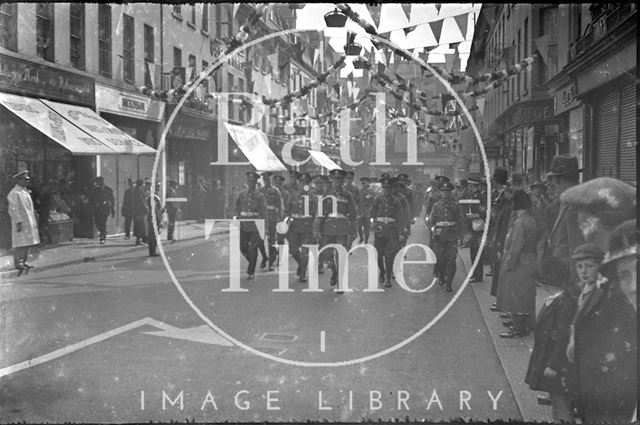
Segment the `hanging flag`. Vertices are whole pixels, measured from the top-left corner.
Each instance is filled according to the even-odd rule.
[[[441,33],[443,25],[444,20],[442,19],[435,21],[430,23],[431,27],[431,28],[438,43],[440,43]]]
[[[441,93],[440,98],[441,96],[442,108],[442,112],[445,113],[447,112],[447,108],[450,101],[454,100],[453,96],[448,93]]]
[[[442,6],[442,4],[435,4],[436,9],[439,15],[440,10]]]
[[[403,30],[406,37],[410,32],[414,31],[417,27],[418,26],[410,26],[412,27],[407,27],[403,28]]]
[[[408,21],[410,21],[410,18],[411,4],[403,4],[405,3],[401,4],[403,10],[406,16]]]
[[[468,14],[461,14],[463,15],[458,15],[454,17],[460,31],[464,39],[468,38],[467,37],[468,19]]]
[[[544,62],[545,61],[546,62],[548,57],[549,49],[548,50],[549,42],[549,34],[547,34],[533,40],[534,44],[533,48],[539,52]]]
[[[234,3],[233,6],[233,13],[232,15],[234,19],[235,19],[237,12],[241,4],[242,3]]]
[[[379,5],[368,5],[366,6],[373,20],[376,30],[379,29],[380,20],[381,12],[381,6]]]

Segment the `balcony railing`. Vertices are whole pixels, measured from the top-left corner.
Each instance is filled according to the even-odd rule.
[[[635,15],[637,11],[637,5],[634,3],[625,3],[614,7],[612,10],[606,12],[599,18],[592,22],[591,26],[586,34],[576,42],[571,45],[568,52],[568,62],[570,62],[583,53],[588,51],[591,47],[604,38],[615,31],[621,24],[629,19],[635,19]]]

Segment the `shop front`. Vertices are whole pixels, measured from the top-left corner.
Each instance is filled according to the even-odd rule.
[[[209,164],[217,158],[216,120],[213,115],[182,108],[177,114],[167,131],[166,146],[167,181],[174,180],[178,183],[177,196],[187,198],[187,202],[181,208],[184,219],[200,219],[204,217],[205,201],[206,193],[214,179],[220,179]],[[166,109],[166,121],[170,117],[176,105],[168,105]]]
[[[159,144],[164,114],[165,103],[140,94],[128,92],[107,85],[96,83],[96,108],[101,117],[125,133],[152,148],[156,149]],[[134,182],[139,179],[151,179],[155,155],[133,155],[122,154],[118,155],[104,155],[100,157],[99,166],[99,174],[105,178],[105,184],[113,189],[116,202],[116,218],[108,221],[108,233],[118,233],[123,231],[124,222],[121,216],[121,208],[125,190],[127,189],[129,180]],[[163,182],[164,155],[161,154],[155,180]],[[165,198],[165,185],[161,183],[161,199]]]

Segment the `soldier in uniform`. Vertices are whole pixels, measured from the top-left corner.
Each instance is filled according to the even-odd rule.
[[[319,174],[314,177],[314,186],[311,190],[311,193],[317,201],[318,200],[317,196],[324,196],[328,193],[329,181],[328,177],[324,175]],[[324,274],[324,262],[322,258],[318,260],[318,274]],[[313,243],[320,245],[320,240],[317,235],[313,236]],[[320,220],[320,218],[316,216],[314,219],[314,226],[316,226],[315,222]]]
[[[486,192],[483,199],[483,194],[480,188],[480,178],[468,177],[468,193],[471,199],[479,201],[479,204],[471,204],[467,216],[471,230],[471,238],[469,242],[471,261],[474,262],[479,252],[481,239],[486,223]],[[484,274],[482,258],[478,263],[470,282],[483,282]]]
[[[308,249],[302,245],[313,244],[313,225],[314,219],[317,209],[317,198],[311,191],[310,185],[312,178],[309,173],[298,173],[296,184],[291,187],[290,194],[287,200],[284,211],[285,219],[288,225],[288,230],[287,235],[291,254],[298,265],[296,273],[302,283],[307,281],[306,273],[308,262]]]
[[[402,208],[401,208],[403,220],[402,221],[402,227],[404,232],[406,232],[407,236],[410,234],[411,228],[410,206],[406,196],[402,193],[403,183],[396,178],[391,180],[392,192],[394,196],[395,196],[400,200]]]
[[[362,186],[360,190],[360,196],[358,206],[358,228],[357,228],[359,239],[359,243],[368,243],[370,231],[370,225],[371,209],[376,196],[370,186],[371,179],[367,177],[362,177],[360,180]]]
[[[451,284],[456,271],[456,257],[458,249],[457,244],[461,234],[466,234],[466,224],[464,215],[460,206],[456,201],[452,199],[453,184],[449,182],[445,182],[440,185],[441,200],[435,204],[429,217],[429,221],[433,227],[433,239],[432,248],[436,256],[437,261],[434,272],[434,276],[440,285],[446,285],[447,292],[452,292]]]
[[[146,200],[147,206],[148,249],[150,257],[160,255],[156,252],[157,246],[157,235],[160,231],[160,228],[162,220],[162,210],[160,198],[158,194],[160,190],[160,182],[155,182],[155,190],[152,196],[151,191],[151,182],[147,180]],[[155,209],[156,221],[156,227],[154,227],[153,222],[153,212]],[[156,228],[158,228],[158,233],[156,233]]]
[[[245,219],[265,219],[267,216],[267,207],[264,195],[256,189],[257,182],[260,177],[256,172],[247,172],[247,184],[248,188],[240,193],[237,198],[234,213],[234,218]],[[257,256],[258,245],[262,242],[256,223],[252,222],[240,222],[240,249],[243,256],[248,260],[249,264],[247,270],[249,280],[255,279],[255,271]]]
[[[415,210],[414,195],[413,191],[409,186],[411,182],[408,177],[408,175],[403,173],[398,175],[397,179],[400,184],[399,188],[400,192],[404,195],[407,200],[409,207],[409,216],[411,224],[415,223]]]
[[[314,234],[320,241],[320,249],[328,244],[341,244],[348,250],[350,249],[349,242],[349,234],[355,232],[356,210],[356,205],[350,193],[343,188],[344,177],[346,173],[342,170],[338,169],[333,169],[330,173],[332,180],[332,186],[322,203],[322,215],[318,217],[314,224]],[[337,251],[331,250],[323,251],[320,260],[326,259],[332,272],[330,283],[332,287],[338,284],[338,272],[339,268]],[[336,202],[337,214],[333,212],[333,202]]]
[[[433,207],[436,203],[440,201],[441,197],[440,187],[442,183],[446,182],[450,182],[449,178],[445,176],[436,176],[435,179],[436,183],[435,186],[435,190],[433,190],[429,198],[426,209],[426,214],[427,218],[431,214]]]
[[[100,244],[104,244],[106,239],[106,224],[109,214],[113,218],[115,215],[115,201],[112,189],[104,184],[104,178],[100,176],[95,179],[95,187],[91,195],[91,206],[93,207],[94,219],[95,225],[99,233]]]
[[[392,187],[395,182],[394,178],[386,178],[381,181],[383,190],[382,194],[375,199],[371,209],[371,221],[373,224],[375,237],[374,246],[378,252],[379,283],[385,283],[385,287],[391,287],[393,276],[393,265],[396,254],[406,240],[407,236],[406,229],[403,224],[404,217],[402,201],[392,193]]]
[[[285,188],[284,184],[285,178],[279,174],[273,175],[273,185],[280,193],[282,201],[282,207],[281,211],[283,211],[284,207],[287,203],[290,195],[290,188]],[[284,234],[276,233],[276,240],[279,245],[285,244],[286,237]],[[295,183],[295,180],[297,172],[290,175],[292,184]],[[279,258],[277,258],[277,263],[279,266]],[[283,216],[280,217],[282,220]],[[291,183],[289,186],[291,187]],[[277,257],[277,250],[276,255]]]
[[[346,190],[351,194],[357,208],[360,202],[360,192],[358,188],[353,184],[354,180],[355,173],[352,171],[346,171],[344,186],[345,190]],[[351,247],[357,235],[357,227],[353,233],[349,235],[349,247]]]
[[[264,186],[258,191],[265,197],[267,211],[266,220],[266,234],[268,239],[269,255],[268,253],[269,271],[273,271],[277,255],[277,251],[275,247],[276,239],[276,225],[282,219],[283,202],[280,191],[275,187],[272,186],[271,181],[272,172],[264,172],[262,175]]]

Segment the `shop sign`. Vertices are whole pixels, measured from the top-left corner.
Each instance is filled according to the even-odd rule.
[[[522,125],[529,126],[536,123],[548,120],[554,117],[554,111],[553,100],[548,100],[550,101],[538,102],[533,104],[529,103],[516,106],[513,112],[501,123],[497,125],[500,134],[508,130]]]
[[[98,110],[119,115],[126,116],[159,122],[161,121],[164,114],[164,103],[144,96],[137,95],[133,93],[124,92],[108,86],[96,84],[96,106]]]
[[[171,126],[168,132],[168,136],[175,138],[195,139],[200,140],[212,140],[212,128],[210,127],[200,126],[178,121],[175,121]]]
[[[586,71],[577,76],[577,87],[581,95],[599,87],[627,72],[631,71],[637,65],[636,42],[617,49],[610,49],[614,54],[608,58],[604,58],[592,66]]]
[[[40,97],[93,106],[95,102],[94,80],[90,78],[44,65],[0,54],[0,90],[35,97]]]
[[[235,55],[227,60],[227,63],[240,71],[244,72],[245,68],[245,61],[241,56]],[[221,47],[212,43],[210,46],[210,51],[213,57],[218,58],[223,54]]]
[[[581,105],[581,103],[577,97],[578,91],[575,83],[571,83],[571,84],[560,89],[555,93],[554,102],[555,114],[558,115],[566,111],[577,107]]]

